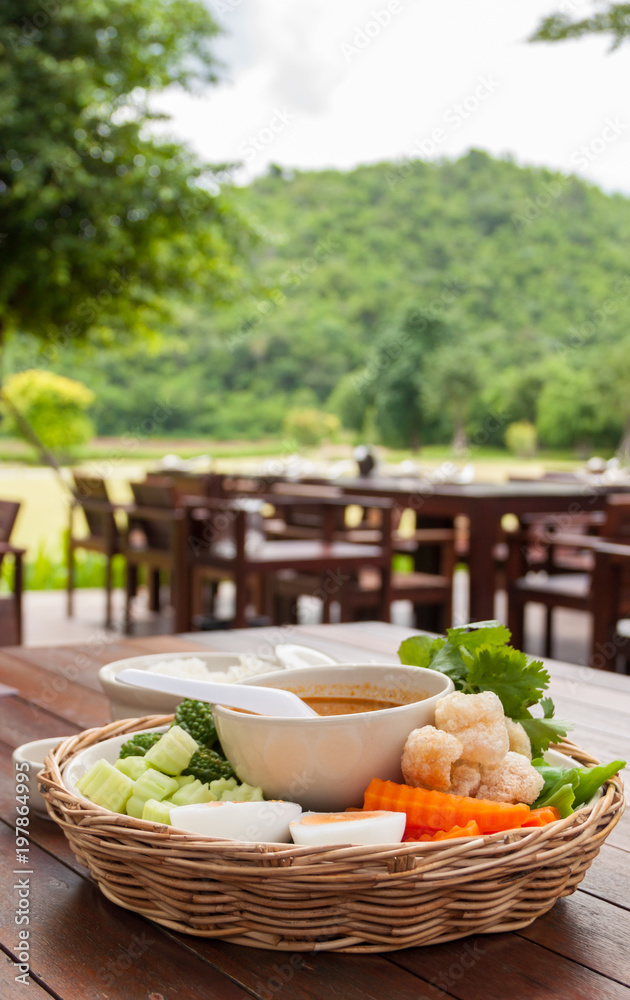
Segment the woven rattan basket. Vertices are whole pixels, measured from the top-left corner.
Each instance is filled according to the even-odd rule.
[[[448,941],[472,934],[522,929],[550,909],[558,898],[572,894],[624,810],[623,788],[618,779],[609,780],[596,803],[545,827],[439,843],[415,843],[367,847],[316,848],[213,840],[110,812],[72,794],[64,785],[60,771],[72,755],[107,738],[171,722],[172,715],[122,721],[66,739],[48,758],[39,780],[51,817],[62,827],[79,861],[89,869],[107,899],[177,931],[275,950],[310,951],[377,952]],[[568,742],[557,747],[587,765],[597,761]]]

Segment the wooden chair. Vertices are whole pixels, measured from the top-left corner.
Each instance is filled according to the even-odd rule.
[[[603,599],[620,612],[615,593],[602,591],[596,575],[601,572],[601,562],[597,565],[597,551],[603,543],[621,544],[630,541],[630,497],[624,493],[608,497],[603,521],[595,522],[588,513],[580,526],[579,518],[572,531],[556,530],[548,525],[532,546],[531,526],[526,525],[510,537],[508,544],[509,553],[506,567],[508,608],[508,626],[512,633],[512,642],[518,648],[523,648],[525,607],[529,603],[541,604],[545,610],[544,656],[551,657],[553,647],[553,609],[560,607],[588,612],[599,620],[596,605]],[[602,641],[594,624],[591,654],[595,643]],[[586,534],[588,528],[600,527],[600,535]],[[536,545],[544,551],[537,555]],[[557,523],[565,525],[556,514]],[[611,578],[602,576],[604,584]]]
[[[176,619],[178,632],[191,629],[196,594],[205,579],[218,576],[234,580],[236,599],[234,627],[245,627],[248,595],[252,580],[261,579],[269,584],[278,573],[286,571],[309,575],[309,582],[315,580],[324,603],[324,620],[329,620],[330,602],[336,599],[354,573],[368,566],[380,572],[379,611],[385,621],[389,618],[391,570],[391,504],[387,501],[374,501],[383,511],[382,545],[367,545],[334,540],[335,525],[339,507],[355,502],[372,503],[361,499],[320,497],[312,500],[311,505],[323,524],[320,538],[268,540],[261,538],[255,549],[247,544],[249,498],[206,499],[202,505],[192,499],[185,501],[185,532],[189,571],[185,577],[189,592],[178,591]],[[284,503],[291,506],[292,498],[262,497],[278,508]],[[232,551],[225,545],[228,535],[232,542]]]
[[[123,554],[123,537],[116,521],[115,512],[123,507],[110,501],[105,481],[101,478],[74,473],[74,495],[69,510],[69,527],[67,547],[67,614],[70,618],[73,614],[73,600],[75,583],[74,552],[79,549],[101,553],[105,558],[105,586],[106,600],[105,627],[110,628],[112,624],[112,563],[115,556]],[[83,511],[88,528],[88,536],[75,536],[75,516],[78,509]]]
[[[410,556],[414,562],[411,572],[393,572],[391,580],[391,601],[403,600],[412,602],[416,627],[440,632],[450,626],[452,617],[452,595],[455,558],[455,532],[451,523],[422,519],[415,513],[415,528],[404,535],[399,531],[400,512],[392,509],[392,528],[391,543],[393,552]],[[333,537],[337,540],[363,544],[381,544],[382,502],[374,504],[374,498],[355,498],[345,495],[339,503]],[[344,622],[379,616],[380,578],[373,568],[365,567],[353,576],[337,597],[340,607],[340,620]],[[277,575],[271,583],[274,621],[298,622],[298,597],[313,593],[317,582],[307,574],[288,571]],[[362,522],[355,526],[348,526],[344,517],[344,504],[356,509],[359,502],[364,505]],[[295,537],[316,537],[317,528],[305,526],[296,526],[294,520],[288,527]],[[325,488],[312,486],[311,490],[321,490]]]
[[[630,545],[600,541],[594,551],[594,565],[591,590],[592,638],[590,665],[596,669],[616,670],[620,668],[626,673],[630,673],[630,634],[627,619],[630,614]]]
[[[123,628],[126,634],[130,633],[132,626],[132,601],[137,592],[139,567],[146,567],[149,592],[149,609],[156,613],[160,611],[160,594],[161,574],[169,574],[172,606],[184,569],[185,557],[182,508],[177,505],[174,486],[143,482],[130,484],[136,504],[127,510],[129,522],[124,547],[127,562],[125,607]]]
[[[22,605],[23,573],[22,560],[25,550],[11,545],[9,541],[20,507],[20,502],[0,500],[0,568],[5,555],[13,556],[14,566],[13,589],[11,596],[0,599],[0,646],[15,645],[21,644],[22,638]]]

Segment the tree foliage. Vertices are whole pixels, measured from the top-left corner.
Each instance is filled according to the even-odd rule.
[[[598,413],[587,444],[614,449],[630,416],[627,356],[630,352],[630,280],[627,274],[627,248],[630,243],[630,201],[572,177],[537,168],[526,168],[474,151],[454,161],[376,164],[351,171],[311,171],[263,177],[230,195],[268,239],[253,257],[260,283],[279,290],[274,299],[240,300],[222,311],[173,297],[174,318],[161,324],[160,344],[118,344],[115,351],[67,348],[53,356],[29,337],[12,347],[11,369],[45,366],[80,379],[98,394],[92,413],[100,434],[141,435],[148,420],[158,433],[228,438],[282,435],[284,415],[293,408],[337,412],[346,428],[366,439],[408,444],[452,441],[460,419],[470,440],[502,445],[506,424],[524,419],[538,427],[541,447],[578,445],[590,428],[575,424],[566,405],[552,406],[555,383],[580,406],[580,378],[590,382]],[[417,329],[406,325],[416,315]],[[500,412],[503,421],[487,419]]]
[[[47,448],[67,454],[76,447],[89,441],[94,433],[94,427],[87,413],[95,398],[94,393],[80,382],[47,371],[27,370],[10,377],[5,384],[3,394],[12,405],[6,415],[8,431],[22,437],[23,425],[15,420],[15,409],[25,418],[40,440]]]
[[[607,3],[602,0],[595,0],[593,12],[586,17],[575,19],[566,11],[545,17],[530,40],[553,42],[579,38],[595,34],[605,35],[611,37],[613,50],[630,38],[630,4]]]
[[[248,230],[241,216],[212,182],[214,172],[185,147],[156,135],[150,98],[173,84],[190,89],[214,80],[215,66],[210,49],[217,27],[201,0],[62,0],[2,0],[0,14],[0,329],[27,331],[63,346],[95,328],[107,331],[114,322],[117,336],[130,331],[147,332],[164,313],[174,290],[189,296],[202,291],[207,301],[222,302],[232,296],[242,277],[242,252]]]

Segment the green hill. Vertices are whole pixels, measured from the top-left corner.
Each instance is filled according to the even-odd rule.
[[[66,354],[52,359],[53,369],[85,381],[98,395],[95,416],[100,433],[132,433],[162,404],[159,431],[229,437],[280,433],[284,413],[294,407],[336,408],[349,426],[367,425],[389,443],[448,439],[456,426],[474,434],[488,425],[490,440],[501,440],[504,423],[524,419],[537,423],[543,441],[551,445],[612,444],[621,436],[630,413],[625,367],[630,347],[630,283],[627,264],[630,241],[630,200],[569,177],[472,152],[457,161],[382,163],[349,171],[287,172],[276,168],[235,195],[253,218],[264,240],[253,264],[269,287],[269,298],[214,315],[195,312],[183,303],[177,329],[165,331],[156,345],[130,345],[89,355]],[[38,362],[23,344],[14,349],[13,366]],[[503,425],[490,426],[489,413],[503,413]]]

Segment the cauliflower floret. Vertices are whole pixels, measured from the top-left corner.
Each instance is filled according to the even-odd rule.
[[[435,713],[436,726],[440,729],[455,735],[462,745],[462,757],[464,761],[488,765],[495,764],[503,758],[509,749],[509,740],[502,703],[494,692],[487,691],[477,694],[465,694],[461,692],[453,692],[437,702]]]
[[[462,755],[462,746],[457,738],[432,726],[426,726],[411,732],[405,744],[401,761],[401,767],[406,784],[416,787],[425,787],[442,791],[449,790],[451,785],[451,766]]]
[[[530,740],[522,724],[514,721],[506,716],[506,723],[509,741],[509,750],[523,755],[530,760],[532,759],[532,753]]]
[[[515,803],[519,802],[531,805],[537,798],[544,784],[544,780],[542,776],[524,755],[510,750],[503,760],[491,767],[482,767],[482,774],[481,781],[476,798]]]
[[[461,762],[457,762],[452,766],[451,777],[451,787],[449,791],[457,795],[474,797],[478,790],[481,780],[481,773],[478,765]]]

